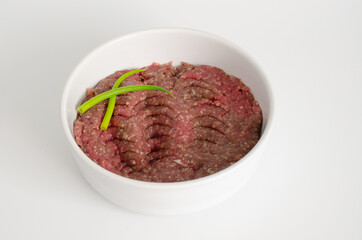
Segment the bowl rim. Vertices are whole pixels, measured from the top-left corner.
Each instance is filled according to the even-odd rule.
[[[67,80],[63,89],[60,105],[60,113],[63,130],[70,145],[75,152],[87,165],[95,170],[100,174],[113,180],[121,183],[139,187],[157,189],[184,188],[203,184],[215,181],[227,175],[251,161],[260,149],[262,149],[270,135],[271,129],[273,125],[275,108],[272,88],[265,74],[251,57],[237,45],[228,40],[211,33],[199,30],[187,28],[179,28],[175,27],[167,28],[155,28],[128,33],[120,36],[104,43],[97,47],[84,57],[71,73]],[[88,59],[95,55],[104,48],[114,44],[125,39],[134,37],[139,35],[148,34],[166,33],[167,32],[175,32],[201,35],[207,38],[210,38],[230,47],[243,56],[255,69],[259,74],[269,96],[268,102],[269,104],[268,119],[262,134],[256,145],[242,158],[230,166],[220,171],[204,177],[180,182],[150,182],[132,179],[114,173],[105,169],[90,159],[79,147],[75,142],[73,134],[70,129],[67,122],[67,111],[66,104],[71,86],[77,74],[83,66],[87,63]]]

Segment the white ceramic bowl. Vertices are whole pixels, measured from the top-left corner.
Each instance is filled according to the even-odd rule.
[[[239,190],[255,170],[270,133],[273,111],[273,101],[270,86],[263,74],[251,59],[238,47],[223,39],[208,33],[186,29],[169,28],[171,29],[155,29],[138,32],[126,35],[109,42],[99,47],[89,54],[75,69],[66,83],[61,102],[61,120],[73,154],[83,175],[94,188],[105,197],[121,207],[141,213],[161,215],[184,214],[204,209],[214,205],[226,199]],[[251,89],[263,112],[263,123],[261,139],[253,149],[243,158],[233,165],[215,174],[195,180],[175,183],[156,183],[139,181],[126,178],[107,171],[95,163],[85,155],[77,145],[73,137],[73,123],[76,117],[76,108],[84,97],[86,88],[92,87],[100,80],[118,70],[133,68],[137,68],[151,64],[152,62],[165,63],[172,61],[176,65],[183,61],[195,64],[204,64],[217,66],[227,73],[241,78]]]

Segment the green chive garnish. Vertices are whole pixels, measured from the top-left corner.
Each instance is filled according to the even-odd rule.
[[[116,95],[115,95],[110,98],[109,97],[109,101],[106,112],[102,121],[101,125],[101,129],[103,130],[107,130],[111,117],[112,117],[116,101]],[[124,80],[128,77],[136,73],[141,72],[147,70],[145,69],[137,69],[128,72],[124,74],[117,80],[112,88],[113,89],[117,89],[122,82]]]
[[[169,91],[163,88],[157,86],[151,85],[134,85],[132,86],[127,86],[115,89],[110,90],[102,93],[90,99],[84,103],[79,107],[77,109],[80,113],[84,113],[85,112],[90,108],[97,104],[98,103],[111,97],[114,96],[129,92],[147,90],[158,90],[163,91],[168,93],[173,97],[174,97],[172,93]]]

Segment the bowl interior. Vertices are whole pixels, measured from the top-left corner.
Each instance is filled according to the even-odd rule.
[[[107,43],[101,46],[88,55],[78,66],[71,75],[64,90],[61,108],[62,121],[66,132],[67,137],[73,147],[78,148],[73,138],[73,123],[76,117],[76,108],[85,95],[85,90],[93,86],[100,80],[116,71],[131,68],[138,68],[152,64],[152,62],[165,63],[172,61],[175,66],[183,61],[197,65],[204,64],[216,66],[222,69],[227,73],[233,75],[242,79],[247,86],[249,86],[257,101],[259,102],[263,112],[263,120],[262,135],[269,121],[271,106],[271,98],[269,86],[260,70],[254,64],[251,59],[236,46],[225,40],[207,33],[192,30],[178,29],[159,29],[140,32],[127,35]]]

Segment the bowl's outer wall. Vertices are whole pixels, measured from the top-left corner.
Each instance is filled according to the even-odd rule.
[[[75,157],[82,172],[91,185],[107,198],[118,205],[138,212],[154,214],[176,214],[197,211],[220,202],[239,189],[256,168],[258,160],[264,147],[265,138],[267,134],[262,133],[262,138],[253,150],[239,162],[221,172],[228,172],[220,177],[209,177],[204,181],[197,181],[184,187],[164,187],[158,188],[148,187],[155,185],[139,184],[129,184],[129,180],[122,177],[115,176],[94,163],[79,149],[74,140],[72,130],[74,121],[76,117],[76,108],[84,96],[86,88],[92,87],[100,80],[118,70],[133,68],[138,68],[149,65],[153,62],[164,63],[171,61],[176,65],[183,61],[195,64],[202,64],[213,65],[223,69],[227,73],[241,78],[251,89],[263,112],[263,131],[270,128],[270,119],[272,108],[272,102],[270,88],[264,76],[251,60],[239,48],[224,40],[209,34],[197,31],[180,29],[157,29],[131,34],[112,41],[96,49],[81,62],[71,75],[64,90],[61,109],[62,120],[65,132],[70,143]]]
[[[121,207],[140,213],[156,215],[170,215],[190,213],[203,210],[219,203],[231,196],[243,186],[255,171],[261,156],[256,156],[253,160],[244,165],[239,171],[233,171],[222,178],[203,182],[194,186],[190,187],[150,188],[146,186],[138,185],[132,185],[111,179],[84,162],[84,160],[80,158],[78,154],[73,153],[81,170],[82,173],[89,183],[102,195],[112,202]],[[263,154],[258,151],[257,155]]]

